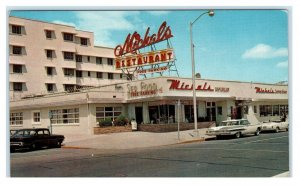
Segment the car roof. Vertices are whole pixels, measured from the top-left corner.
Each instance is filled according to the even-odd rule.
[[[22,131],[33,130],[37,131],[35,130],[44,130],[48,128],[26,128],[24,129],[20,129],[16,131]]]

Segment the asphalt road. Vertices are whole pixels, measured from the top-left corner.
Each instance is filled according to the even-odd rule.
[[[245,137],[238,139],[233,139],[215,140],[195,143],[179,144],[167,146],[143,149],[112,151],[114,150],[86,149],[47,149],[29,152],[17,152],[11,154],[11,176],[14,177],[270,177],[284,172],[289,171],[289,141],[288,132],[283,132],[279,133],[274,133],[262,134],[258,136]]]

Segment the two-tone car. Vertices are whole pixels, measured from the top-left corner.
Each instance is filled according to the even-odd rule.
[[[289,125],[288,121],[284,121],[278,120],[277,121],[273,121],[265,122],[262,123],[262,132],[274,132],[278,133],[280,131],[288,131],[289,129]]]
[[[10,147],[11,151],[18,149],[28,148],[33,150],[37,148],[46,147],[61,147],[61,145],[64,139],[64,135],[56,135],[50,134],[50,133],[49,129],[43,128],[34,128],[30,129],[21,129],[16,131],[10,138]]]
[[[212,136],[216,136],[216,138],[218,138],[222,136],[234,136],[235,138],[239,138],[244,135],[253,134],[257,136],[260,134],[261,128],[261,124],[257,123],[258,124],[250,124],[250,122],[246,119],[232,119],[234,120],[230,120],[222,121],[218,126],[209,128],[208,129],[206,132],[206,135]]]

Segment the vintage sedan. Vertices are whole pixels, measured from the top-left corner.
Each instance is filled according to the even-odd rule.
[[[209,128],[208,129],[206,133],[206,135],[212,136],[216,136],[216,138],[219,138],[221,136],[234,136],[235,138],[239,138],[244,135],[250,134],[259,135],[261,130],[261,124],[250,124],[250,122],[246,119],[233,119],[235,120],[230,120],[222,121],[218,126]]]
[[[282,130],[284,131],[288,131],[289,127],[289,125],[288,121],[281,121],[279,120],[277,121],[263,122],[262,125],[262,131],[265,132],[270,131],[278,133],[278,132]]]
[[[64,139],[64,135],[54,135],[50,134],[49,129],[43,128],[35,128],[31,129],[21,129],[17,131],[10,138],[10,148],[12,152],[16,149],[18,149],[29,148],[33,150],[37,148],[44,147],[61,147],[61,145]]]

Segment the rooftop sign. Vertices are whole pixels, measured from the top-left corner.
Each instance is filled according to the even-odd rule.
[[[148,27],[145,34],[143,38],[142,38],[140,34],[135,31],[132,35],[128,34],[126,39],[123,45],[119,45],[115,47],[114,52],[114,53],[116,57],[120,57],[128,53],[136,54],[137,50],[151,45],[168,39],[172,37],[173,37],[170,27],[166,25],[168,24],[164,21],[159,28],[157,33],[155,34],[149,35],[150,27]]]

